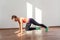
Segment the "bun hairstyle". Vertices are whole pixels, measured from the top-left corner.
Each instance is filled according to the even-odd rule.
[[[16,15],[12,15],[11,19],[16,18],[18,17]]]

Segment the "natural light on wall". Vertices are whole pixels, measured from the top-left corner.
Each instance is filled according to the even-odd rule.
[[[35,7],[35,20],[40,23],[42,23],[42,10],[38,9],[40,8]]]
[[[32,18],[32,4],[31,4],[27,2],[26,5],[27,3],[27,18]]]
[[[40,23],[42,23],[42,10],[36,7],[35,8],[35,14],[31,13],[33,12],[33,7],[31,3],[27,2],[26,1],[27,7],[27,18],[33,18],[32,14],[33,15],[35,15],[35,20]]]

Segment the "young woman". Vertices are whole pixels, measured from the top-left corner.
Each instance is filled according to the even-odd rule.
[[[31,25],[32,24],[43,27],[46,29],[48,27],[43,24],[40,24],[37,22],[32,18],[30,18],[18,17],[16,15],[12,15],[12,20],[13,20],[19,23],[19,32],[22,33],[23,33],[23,23],[26,23],[26,27],[25,30],[35,30],[37,28],[32,28],[30,27]]]

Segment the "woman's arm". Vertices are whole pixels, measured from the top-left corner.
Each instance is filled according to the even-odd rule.
[[[19,29],[22,34],[23,28],[23,24],[22,19],[20,19],[19,28]]]

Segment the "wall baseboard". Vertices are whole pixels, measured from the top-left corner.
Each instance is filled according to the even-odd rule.
[[[0,28],[0,30],[10,30],[17,29],[19,28]]]
[[[0,30],[9,30],[18,29],[20,28],[0,28]],[[60,28],[60,26],[49,26],[49,28]]]
[[[49,26],[49,28],[60,28],[60,26]]]

